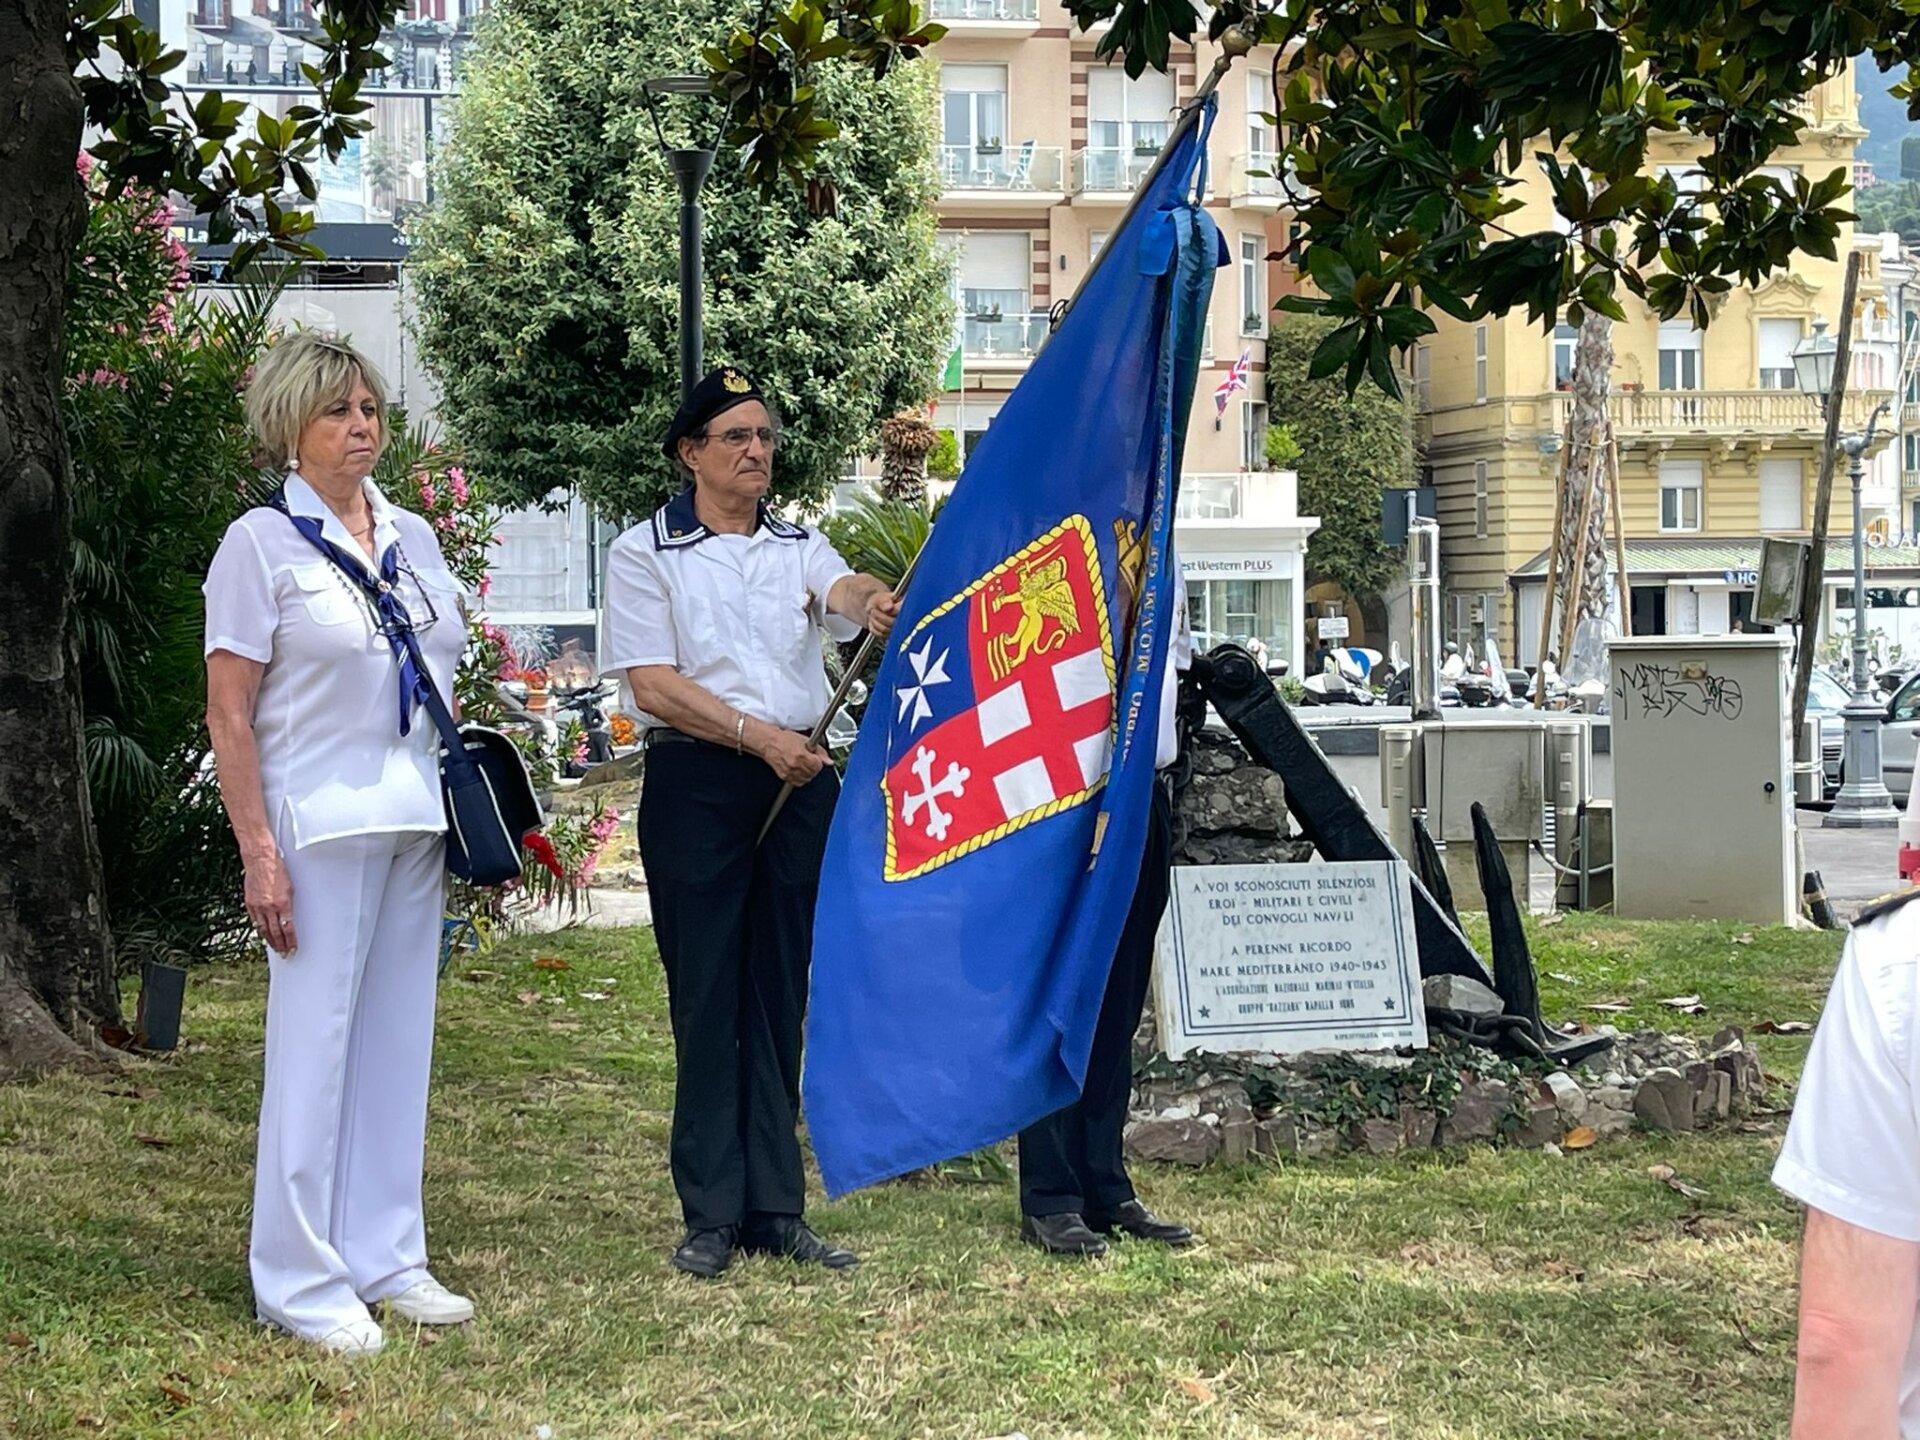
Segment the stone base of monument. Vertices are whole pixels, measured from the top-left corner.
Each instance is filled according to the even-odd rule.
[[[1376,1155],[1477,1142],[1537,1148],[1550,1144],[1587,1145],[1642,1130],[1692,1132],[1747,1118],[1762,1104],[1765,1080],[1757,1051],[1737,1027],[1727,1027],[1706,1043],[1650,1030],[1618,1036],[1610,1052],[1570,1069],[1515,1065],[1479,1047],[1437,1035],[1430,1049],[1410,1055],[1191,1055],[1177,1062],[1156,1055],[1139,1065],[1125,1142],[1130,1159],[1198,1166],[1282,1155],[1313,1157],[1352,1151]]]

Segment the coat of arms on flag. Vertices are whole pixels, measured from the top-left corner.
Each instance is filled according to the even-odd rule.
[[[1104,781],[1111,751],[1115,669],[1109,613],[1094,534],[1085,516],[1073,515],[931,610],[899,645],[901,657],[888,756],[881,783],[886,809],[885,879],[906,880],[938,868],[1025,826],[1088,800]]]

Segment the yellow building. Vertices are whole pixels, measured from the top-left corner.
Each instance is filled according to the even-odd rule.
[[[1166,140],[1178,107],[1190,99],[1219,54],[1213,45],[1175,46],[1171,75],[1149,72],[1134,81],[1093,54],[1102,32],[1079,32],[1057,0],[928,0],[928,17],[949,27],[936,49],[941,89],[939,233],[952,253],[962,355],[958,384],[939,397],[933,423],[973,443],[984,433],[1048,334],[1050,309],[1072,294]],[[1203,642],[1258,639],[1273,661],[1302,662],[1303,549],[1317,521],[1297,515],[1295,477],[1265,467],[1265,336],[1276,268],[1266,257],[1284,247],[1285,223],[1274,168],[1274,133],[1258,116],[1274,109],[1268,77],[1272,54],[1258,52],[1235,68],[1219,90],[1207,204],[1235,259],[1216,281],[1184,465],[1177,541],[1189,586],[1194,628]],[[1247,385],[1217,414],[1213,391],[1244,353],[1251,367]]]
[[[1762,535],[1807,532],[1823,427],[1817,401],[1796,390],[1790,355],[1818,317],[1835,324],[1843,285],[1843,263],[1801,255],[1787,272],[1725,296],[1703,332],[1685,320],[1663,321],[1629,295],[1626,321],[1613,326],[1612,420],[1616,434],[1634,633],[1724,633],[1751,615],[1753,571]],[[1462,644],[1497,637],[1503,657],[1530,665],[1537,657],[1559,461],[1568,416],[1576,331],[1563,324],[1547,335],[1521,313],[1471,324],[1436,314],[1440,328],[1412,359],[1421,439],[1437,493],[1442,539],[1443,629]],[[1839,247],[1863,250],[1862,296],[1845,426],[1856,429],[1896,380],[1900,334],[1889,304],[1899,263],[1897,248],[1846,229]],[[1802,144],[1776,155],[1774,170],[1818,177],[1850,167],[1861,130],[1851,73],[1827,83],[1811,99]],[[1897,512],[1900,489],[1893,446],[1873,459],[1863,513]],[[1530,174],[1518,192],[1526,206],[1510,222],[1522,233],[1558,225],[1545,175]],[[1697,142],[1656,139],[1652,162],[1687,188],[1696,178]],[[1844,474],[1836,482],[1833,534],[1847,536],[1851,513]]]

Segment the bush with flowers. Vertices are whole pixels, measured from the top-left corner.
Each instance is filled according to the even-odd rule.
[[[273,334],[274,281],[268,277],[213,301],[189,294],[189,257],[174,234],[167,200],[137,190],[111,199],[82,154],[79,162],[90,200],[89,227],[69,277],[65,419],[75,474],[73,562],[91,801],[104,858],[110,918],[124,967],[152,958],[182,961],[242,953],[255,943],[242,906],[242,871],[208,761],[200,583],[227,525],[277,483],[254,467],[241,399],[253,364]],[[396,413],[393,440],[376,479],[394,501],[417,509],[435,526],[450,567],[479,600],[485,597],[496,522],[460,466]],[[538,904],[577,903],[612,827],[604,814],[559,819],[548,831],[549,856],[530,860],[528,878],[512,895],[459,896],[460,905],[500,920]],[[465,714],[486,721],[502,717],[494,679],[512,658],[497,631],[477,621],[456,687]]]
[[[507,723],[497,682],[521,675],[519,664],[505,632],[484,618],[484,601],[491,588],[490,561],[498,544],[496,512],[487,505],[455,455],[397,416],[395,432],[374,477],[390,500],[414,510],[433,526],[450,571],[467,589],[469,642],[454,684],[463,718],[503,728],[526,752],[537,783],[551,779],[551,759],[539,755],[537,737]],[[531,910],[559,904],[576,911],[619,819],[618,812],[599,803],[588,815],[551,814],[543,831],[527,848],[521,881],[498,890],[478,891],[456,883],[449,907],[483,933],[490,927],[511,923]],[[584,754],[585,735],[561,734],[560,754],[573,744]]]
[[[165,198],[136,190],[112,199],[82,153],[79,163],[91,203],[88,228],[69,275],[64,413],[75,475],[73,566],[90,795],[105,867],[110,920],[123,964],[231,953],[248,944],[237,853],[206,765],[200,581],[229,521],[261,494],[240,402],[243,383],[268,334],[271,284],[241,292],[233,305],[205,304],[187,295],[188,254],[171,232],[172,210]]]

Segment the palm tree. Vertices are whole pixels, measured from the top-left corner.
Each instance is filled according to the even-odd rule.
[[[928,421],[917,412],[909,411],[893,416],[881,425],[882,465],[880,492],[883,499],[906,502],[924,506],[926,490],[926,457],[935,444],[937,433]]]

